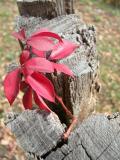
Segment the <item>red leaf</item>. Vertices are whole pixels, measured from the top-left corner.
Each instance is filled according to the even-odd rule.
[[[52,102],[56,101],[55,100],[55,93],[54,88],[50,80],[48,79],[43,75],[39,73],[35,73],[35,71],[32,75],[27,77],[26,80],[27,82],[37,94]]]
[[[35,71],[46,73],[50,73],[55,71],[54,70],[52,63],[44,58],[36,57],[34,58],[32,58],[26,62],[23,66],[23,69],[24,75],[29,75],[33,73]]]
[[[33,39],[31,38],[37,37],[41,37],[41,36],[54,38],[58,40],[60,41],[58,42],[62,42],[62,38],[57,34],[56,33],[45,30],[41,30],[37,32],[30,37],[31,41]]]
[[[48,112],[52,112],[51,111],[47,105],[41,97],[35,93],[34,94],[34,100],[36,104],[37,105],[38,105],[41,110],[44,110]]]
[[[32,48],[32,53],[42,58],[45,58],[45,52],[44,51],[40,51],[34,48]]]
[[[27,50],[23,50],[23,51],[20,56],[20,63],[21,65],[25,63],[30,57],[30,52]]]
[[[32,109],[32,88],[30,87],[29,86],[24,94],[23,99],[23,104],[25,109]]]
[[[63,40],[63,43],[61,43],[61,42],[56,45],[50,57],[50,59],[55,60],[62,59],[68,56],[74,51],[75,51],[75,50],[78,46],[75,44],[69,41]]]
[[[55,70],[66,74],[70,76],[74,77],[73,73],[66,65],[62,64],[53,63],[54,69],[57,69]]]
[[[4,87],[5,95],[8,100],[10,104],[11,105],[14,101],[17,96],[18,92],[19,92],[20,78],[20,69],[16,68],[18,69],[16,69],[13,71],[9,73],[8,74],[5,79],[4,82]]]
[[[12,34],[16,39],[21,40],[25,40],[25,32],[23,28],[22,30],[21,30],[18,32],[13,32]]]
[[[27,40],[27,44],[36,49],[40,51],[48,51],[53,49],[54,45],[53,41],[48,38],[44,37],[40,36],[42,37],[36,36],[35,37],[31,37],[31,38]]]
[[[41,51],[48,51],[53,49],[54,45],[54,41],[51,39],[49,38],[53,38],[59,40],[59,42],[63,42],[62,41],[61,37],[57,34],[52,32],[50,32],[46,29],[40,29],[40,30],[34,33],[33,34],[31,37],[27,39],[27,44],[28,44],[34,48]]]

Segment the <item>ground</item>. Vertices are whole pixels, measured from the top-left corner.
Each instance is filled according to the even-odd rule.
[[[81,0],[77,2],[76,9],[77,14],[79,14],[87,24],[95,25],[97,33],[97,47],[100,63],[100,80],[102,88],[99,96],[98,101],[96,108],[96,112],[111,113],[120,111],[120,93],[119,95],[120,87],[120,55],[119,57],[120,51],[120,9],[118,9],[100,2],[101,1],[89,0]],[[4,115],[8,112],[14,110],[22,110],[21,99],[21,95],[19,95],[13,107],[10,107],[7,101],[4,96],[3,89],[3,81],[6,71],[7,65],[12,62],[15,62],[18,58],[20,50],[19,45],[13,37],[12,39],[11,32],[13,31],[14,21],[15,18],[18,14],[17,6],[15,0],[0,0],[0,63],[1,67],[0,74],[0,85],[1,89],[0,94],[0,160],[25,160],[22,151],[18,148],[14,137],[9,130],[4,127]]]

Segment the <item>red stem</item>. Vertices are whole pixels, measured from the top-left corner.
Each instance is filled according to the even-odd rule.
[[[62,106],[68,116],[72,119],[73,119],[73,115],[72,114],[65,105],[61,97],[60,97],[56,95],[56,98]]]
[[[66,132],[64,133],[63,138],[65,140],[67,140],[70,134],[77,122],[78,118],[73,115],[68,109],[65,105],[61,97],[60,97],[56,95],[56,98],[62,106],[66,113],[72,120],[72,121]]]

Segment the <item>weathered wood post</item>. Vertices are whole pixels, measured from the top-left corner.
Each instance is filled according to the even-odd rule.
[[[50,77],[54,84],[57,92],[63,99],[68,108],[72,111],[74,115],[78,116],[81,121],[90,114],[93,110],[94,103],[95,99],[95,92],[99,90],[99,86],[97,83],[97,73],[98,63],[96,51],[96,38],[95,31],[94,27],[90,26],[86,26],[78,16],[70,13],[74,13],[73,6],[73,0],[17,0],[18,7],[21,15],[17,18],[16,25],[16,31],[23,27],[27,30],[27,36],[29,36],[35,31],[39,28],[47,28],[52,31],[56,32],[64,38],[72,41],[80,45],[76,52],[67,58],[60,61],[60,63],[63,63],[69,66],[75,75],[74,79],[68,77],[62,74],[57,75],[53,75]],[[110,160],[119,159],[120,156],[118,152],[120,150],[115,147],[120,144],[115,141],[115,136],[119,136],[120,127],[118,126],[119,122],[119,115],[117,119],[110,120],[106,117],[101,115],[91,117],[80,125],[79,123],[78,127],[68,139],[68,144],[66,144],[62,141],[61,137],[64,131],[64,128],[59,120],[57,114],[62,121],[62,116],[59,116],[60,112],[59,109],[56,111],[57,115],[53,113],[47,114],[43,112],[31,111],[25,111],[19,115],[12,113],[8,118],[6,124],[12,131],[15,135],[20,145],[28,155],[28,157],[35,159],[55,160],[56,159],[63,160],[61,159],[82,160],[93,160],[97,159],[101,160],[106,159],[110,159],[110,154],[114,158]],[[111,151],[114,147],[117,154],[111,153]],[[67,120],[66,114],[64,116]],[[116,126],[118,128],[115,130]]]
[[[42,27],[46,27],[55,32],[56,32],[66,39],[70,40],[80,45],[80,48],[76,52],[76,53],[60,62],[67,64],[73,71],[75,75],[75,79],[69,78],[64,75],[52,75],[52,80],[55,85],[56,90],[58,94],[62,97],[65,103],[75,115],[80,114],[80,121],[86,117],[94,110],[95,94],[94,94],[96,89],[99,89],[99,86],[97,86],[97,71],[98,63],[96,51],[96,42],[95,31],[94,27],[90,27],[85,25],[79,17],[75,15],[65,15],[67,14],[66,10],[70,10],[70,13],[74,13],[73,4],[73,0],[42,0],[36,1],[32,0],[18,0],[18,7],[21,15],[30,17],[27,19],[23,17],[19,17],[16,23],[17,24],[16,29],[20,29],[21,27],[25,27],[28,33],[28,36],[34,31]],[[37,16],[41,16],[44,19],[48,18],[49,19],[54,11],[56,11],[55,17],[61,14],[61,17],[55,18],[51,20],[42,20]],[[47,16],[48,10],[50,10],[50,12]],[[33,16],[37,18],[33,18]],[[62,115],[63,117],[63,112]]]

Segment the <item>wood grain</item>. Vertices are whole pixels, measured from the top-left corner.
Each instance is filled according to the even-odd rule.
[[[114,116],[113,114],[112,118],[105,116],[101,114],[91,116],[87,119],[73,132],[69,138],[67,144],[61,139],[64,129],[55,115],[51,114],[52,115],[47,115],[43,113],[38,113],[35,111],[26,111],[21,114],[15,117],[15,115],[8,119],[6,123],[8,128],[10,128],[17,138],[18,142],[19,142],[20,146],[24,147],[24,151],[27,151],[27,155],[29,155],[30,160],[33,160],[30,157],[36,158],[36,160],[40,159],[47,160],[84,160],[120,160],[120,114]]]
[[[56,114],[52,113],[46,113],[43,111],[37,110],[33,111],[27,110],[22,113],[23,114],[18,115],[14,114],[10,114],[8,115],[8,119],[6,120],[6,124],[16,136],[18,142],[24,151],[30,153],[28,152],[34,153],[38,156],[44,155],[52,149],[55,148],[58,142],[61,141],[61,137],[64,132],[64,128],[60,122]]]

